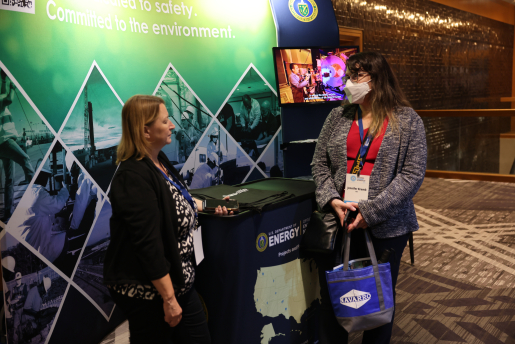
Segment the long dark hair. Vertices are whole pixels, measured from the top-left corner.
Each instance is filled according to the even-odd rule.
[[[395,114],[395,109],[402,106],[411,107],[403,92],[395,75],[388,63],[382,54],[375,52],[363,52],[351,56],[346,62],[347,68],[352,73],[356,73],[363,71],[369,74],[371,78],[372,90],[370,94],[370,101],[372,109],[372,123],[369,130],[370,134],[375,136],[379,135],[385,119],[388,118],[394,128],[398,128],[398,120]]]

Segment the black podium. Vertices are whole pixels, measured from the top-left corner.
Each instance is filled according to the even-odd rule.
[[[316,330],[320,297],[316,266],[312,260],[299,259],[299,245],[302,234],[314,208],[314,194],[315,184],[311,181],[277,178],[269,178],[239,185],[248,189],[287,191],[294,196],[285,200],[265,206],[260,214],[254,211],[246,211],[234,216],[223,217],[207,214],[199,214],[199,222],[202,228],[203,245],[205,257],[196,270],[196,287],[205,304],[209,327],[213,343],[264,343],[298,343],[313,342],[317,335]]]

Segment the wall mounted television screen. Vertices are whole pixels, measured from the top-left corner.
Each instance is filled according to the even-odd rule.
[[[346,62],[348,58],[359,51],[359,46],[341,46],[339,47],[311,47],[289,48],[273,48],[273,52],[277,86],[280,96],[280,106],[286,106],[340,102],[346,98],[343,90],[345,86],[343,80],[346,70]]]

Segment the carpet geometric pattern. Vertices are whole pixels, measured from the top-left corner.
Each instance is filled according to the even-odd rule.
[[[515,343],[515,184],[450,180],[427,178],[414,199],[420,230],[414,233],[415,265],[410,264],[409,247],[404,250],[397,287],[397,303],[392,343]],[[361,343],[361,333],[350,336],[350,343]]]

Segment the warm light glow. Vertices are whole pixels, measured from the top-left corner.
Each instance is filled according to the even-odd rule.
[[[427,10],[425,16],[421,13],[417,13],[400,9],[389,8],[383,5],[377,5],[374,3],[367,3],[367,1],[358,0],[354,0],[353,2],[362,6],[368,5],[370,9],[378,10],[384,10],[387,14],[399,19],[408,20],[412,20],[415,25],[429,25],[433,24],[440,25],[445,25],[442,27],[451,28],[467,25],[469,26],[472,24],[458,21],[454,22],[452,18],[441,18],[439,14],[430,15]],[[418,22],[420,19],[423,23]]]

